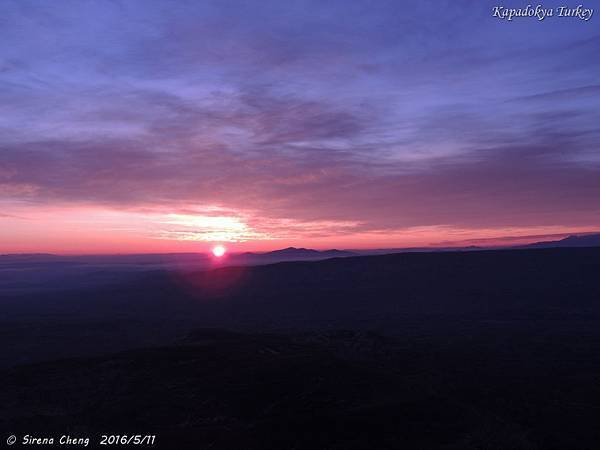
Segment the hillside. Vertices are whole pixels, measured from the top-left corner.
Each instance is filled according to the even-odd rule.
[[[600,395],[596,382],[600,375],[600,284],[597,280],[600,248],[567,248],[443,253],[420,253],[354,257],[225,268],[191,273],[166,271],[129,275],[98,287],[60,286],[51,291],[4,295],[3,335],[5,348],[0,375],[0,427],[15,433],[61,434],[66,429],[95,438],[103,432],[157,434],[157,448],[335,449],[410,448],[449,450],[469,448],[502,449],[536,449],[593,448],[600,438],[596,421]]]
[[[522,248],[554,248],[563,247],[561,248],[570,247],[600,247],[600,234],[587,234],[585,235],[575,235],[569,236],[560,240],[537,242],[519,247]]]
[[[314,330],[338,328],[373,329],[386,333],[401,334],[434,330],[462,330],[467,326],[486,326],[487,321],[507,321],[548,320],[555,324],[562,320],[595,320],[600,317],[600,284],[597,280],[600,252],[599,248],[576,248],[442,253],[415,253],[339,258],[320,261],[290,262],[250,267],[228,267],[191,273],[159,270],[141,273],[127,273],[109,277],[96,273],[90,286],[86,287],[87,276],[49,284],[40,283],[31,291],[3,292],[5,354],[0,365],[63,356],[72,356],[166,342],[195,327],[224,327],[249,331]]]
[[[154,448],[264,449],[341,449],[406,448],[460,450],[467,448],[526,450],[535,449],[593,448],[599,436],[596,423],[600,392],[595,381],[600,372],[600,334],[584,339],[573,332],[559,336],[536,327],[524,334],[522,329],[503,330],[492,325],[485,333],[448,338],[443,331],[423,338],[389,339],[374,333],[339,332],[299,334],[243,334],[214,330],[198,330],[174,346],[133,350],[94,358],[72,359],[22,366],[0,373],[0,427],[17,434],[60,435],[67,428],[73,436],[90,436],[96,445],[102,433],[157,435]]]

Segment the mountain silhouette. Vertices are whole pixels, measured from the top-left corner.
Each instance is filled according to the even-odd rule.
[[[519,246],[519,248],[543,248],[566,247],[600,247],[600,233],[595,234],[581,235],[572,235],[560,240],[554,241],[545,241]]]
[[[283,261],[306,260],[315,260],[342,257],[357,256],[357,253],[349,251],[335,249],[323,250],[321,251],[312,249],[291,247],[286,248],[263,253],[257,253],[249,252],[238,255],[238,258],[244,260],[250,260],[254,262],[272,262]]]

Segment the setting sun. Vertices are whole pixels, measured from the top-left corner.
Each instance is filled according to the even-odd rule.
[[[226,252],[226,251],[225,247],[221,245],[216,245],[212,250],[213,255],[216,257],[222,257]]]

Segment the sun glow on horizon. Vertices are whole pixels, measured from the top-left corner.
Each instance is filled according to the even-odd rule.
[[[215,245],[217,246],[213,247],[212,252],[215,257],[219,258],[225,255],[226,251],[226,248],[222,245]]]

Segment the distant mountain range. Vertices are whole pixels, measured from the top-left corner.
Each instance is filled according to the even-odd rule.
[[[600,233],[592,233],[594,234],[572,235],[559,240],[534,242],[528,244],[505,246],[477,246],[473,245],[467,246],[429,247],[394,248],[380,249],[356,250],[354,254],[363,255],[377,255],[399,253],[418,253],[441,252],[451,252],[456,251],[460,252],[499,249],[526,249],[568,247],[600,247]]]
[[[340,257],[358,256],[359,253],[348,251],[333,249],[320,251],[318,250],[303,248],[288,247],[283,249],[262,253],[257,253],[249,252],[233,256],[235,261],[246,262],[250,261],[255,262],[269,262],[300,260],[316,260]]]
[[[600,247],[600,233],[597,234],[579,235],[572,235],[560,240],[552,241],[543,241],[520,246],[517,248],[545,248],[568,247]]]
[[[445,252],[462,251],[470,251],[485,250],[489,248],[483,247],[471,245],[472,246],[450,247],[417,247],[395,248],[369,249],[363,250],[351,250],[358,255],[378,255],[402,253],[432,253]]]
[[[332,258],[400,253],[459,252],[465,252],[504,248],[509,249],[526,249],[568,247],[600,247],[600,233],[573,235],[559,240],[534,242],[534,243],[501,247],[495,246],[473,246],[421,247],[347,250],[330,249],[324,250],[290,247],[263,253],[254,252],[238,253],[232,253],[221,262],[225,265],[244,265],[267,264],[286,261],[299,261],[320,260]],[[191,267],[195,269],[211,266],[211,255],[201,253],[139,254],[91,255],[59,255],[38,253],[40,254],[0,254],[0,269],[16,269],[25,266],[51,264],[59,264],[67,266],[85,266],[93,270],[104,269],[117,264],[121,270],[127,267],[133,270],[156,268],[178,268]]]

